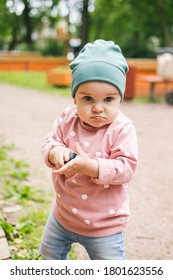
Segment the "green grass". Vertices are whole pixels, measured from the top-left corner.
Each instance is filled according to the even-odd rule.
[[[42,259],[38,250],[43,229],[48,216],[50,212],[50,205],[52,198],[51,194],[47,196],[41,188],[31,185],[29,179],[29,165],[23,161],[12,157],[11,154],[15,147],[14,145],[6,146],[1,144],[0,149],[0,186],[1,184],[0,193],[0,214],[0,225],[3,229],[6,235],[6,237],[10,246],[11,259],[16,260],[33,260]],[[3,212],[4,207],[14,207],[16,206],[22,207],[20,213],[16,211],[16,216],[14,217],[15,213],[13,213],[13,223],[9,222],[8,215]],[[73,246],[69,255],[70,259],[77,259]]]
[[[26,71],[16,72],[10,71],[12,72],[0,72],[0,83],[13,85],[30,89],[33,89],[47,93],[63,95],[70,95],[70,88],[62,87],[58,87],[51,85],[47,83],[47,76],[46,72],[40,72]]]
[[[163,96],[156,96],[155,100],[153,101],[150,100],[148,96],[144,97],[135,97],[134,100],[135,103],[139,104],[142,103],[140,104],[151,103],[149,104],[156,103],[165,103],[165,97]]]

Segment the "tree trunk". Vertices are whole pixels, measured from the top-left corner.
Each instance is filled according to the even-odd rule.
[[[29,14],[30,12],[30,10],[29,1],[27,0],[22,1],[24,2],[25,7],[23,13],[23,19],[26,32],[25,37],[26,44],[28,45],[29,49],[32,49],[32,43],[33,45],[32,36],[32,29],[31,18]]]
[[[15,25],[14,24],[12,31],[12,38],[10,42],[9,43],[8,49],[9,51],[14,50],[17,44],[17,29]]]
[[[89,24],[89,15],[88,8],[89,0],[83,0],[82,17],[82,23],[80,33],[81,43],[81,47],[82,47],[88,42],[88,38]]]
[[[160,20],[163,36],[163,45],[167,47],[170,46],[171,46],[172,40],[171,35],[171,31],[168,23],[167,20],[164,8],[162,1],[158,0],[157,3],[157,5],[159,13]]]

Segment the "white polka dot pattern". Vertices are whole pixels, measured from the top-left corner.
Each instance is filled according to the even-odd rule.
[[[110,215],[114,215],[115,214],[115,210],[114,209],[110,209],[109,212]]]
[[[77,208],[72,208],[72,211],[75,215],[78,211]]]
[[[133,125],[123,114],[119,114],[116,121],[109,127],[106,126],[101,129],[94,129],[79,122],[78,115],[76,109],[69,108],[62,112],[64,113],[54,121],[54,129],[48,138],[46,152],[50,149],[50,144],[55,145],[55,140],[61,146],[63,140],[63,144],[73,151],[75,151],[75,143],[79,142],[81,147],[89,157],[97,159],[99,170],[99,176],[93,178],[82,173],[73,173],[69,175],[53,177],[55,183],[56,197],[56,204],[57,210],[62,215],[59,215],[59,223],[62,219],[62,224],[69,226],[69,231],[79,227],[81,234],[85,234],[89,231],[90,234],[102,233],[102,229],[109,234],[113,231],[112,226],[121,219],[119,213],[122,213],[122,227],[123,225],[123,216],[127,220],[128,212],[128,199],[125,202],[124,207],[121,203],[126,195],[128,198],[129,188],[129,184],[124,184],[126,178],[126,168],[123,166],[129,166],[131,162],[126,159],[132,159],[132,167],[127,170],[129,176],[129,170],[133,175],[133,159],[137,152],[135,138],[133,141]],[[105,226],[105,218],[107,218],[107,222]],[[130,132],[131,137],[127,137]],[[121,160],[123,155],[124,161]]]
[[[88,198],[87,194],[82,194],[82,196],[81,196],[83,200],[86,200]]]
[[[85,140],[84,145],[86,148],[90,146],[90,144],[87,140],[86,142]]]
[[[101,152],[98,151],[94,154],[98,157],[102,156],[101,155]]]
[[[76,135],[75,131],[71,131],[70,135],[73,137],[77,136]]]

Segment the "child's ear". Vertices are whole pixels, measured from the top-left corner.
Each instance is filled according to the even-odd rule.
[[[76,100],[76,96],[74,99],[74,104],[77,105]]]

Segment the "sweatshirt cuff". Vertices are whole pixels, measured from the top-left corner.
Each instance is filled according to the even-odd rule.
[[[49,154],[50,150],[55,146],[50,146],[48,150],[47,148],[47,150],[44,154],[44,160],[47,166],[51,168],[53,168],[55,165],[50,162],[49,159]]]
[[[113,160],[108,160],[101,158],[96,158],[97,162],[98,160],[99,170],[99,178],[93,178],[93,181],[97,184],[102,184],[107,185],[111,183],[115,175],[116,171]]]

